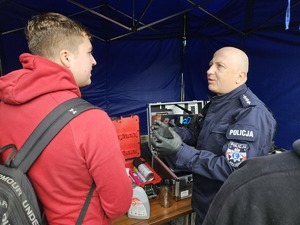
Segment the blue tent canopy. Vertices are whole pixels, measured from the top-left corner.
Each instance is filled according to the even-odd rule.
[[[62,0],[58,1],[44,0],[1,0],[0,5],[0,54],[1,64],[0,71],[2,75],[20,67],[18,56],[22,53],[28,51],[23,31],[24,26],[31,17],[38,14],[51,11],[58,12],[80,22],[89,29],[93,35],[94,55],[97,61],[92,78],[93,83],[88,87],[82,89],[83,98],[102,108],[111,116],[126,116],[136,114],[140,116],[141,134],[147,134],[147,122],[146,109],[148,103],[196,100],[208,100],[208,94],[206,76],[207,66],[214,52],[219,48],[225,46],[234,46],[242,49],[248,54],[250,61],[250,68],[248,76],[248,85],[259,98],[263,100],[273,113],[278,123],[278,128],[274,144],[289,150],[293,141],[299,137],[300,123],[299,109],[300,89],[300,0],[276,0],[249,0],[245,1],[235,0],[102,0],[95,1],[89,0]]]

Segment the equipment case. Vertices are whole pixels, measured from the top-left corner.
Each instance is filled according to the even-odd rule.
[[[161,182],[161,178],[145,159],[141,157],[140,133],[139,122],[139,117],[135,115],[127,117],[111,118],[117,132],[119,143],[120,143],[121,151],[125,158],[126,162],[125,164],[126,168],[134,168],[133,159],[136,158],[140,158],[153,173],[155,178],[151,181],[145,182],[139,185],[144,189],[148,196],[148,198],[154,198],[157,196],[158,188]]]
[[[159,120],[163,122],[167,122],[173,120],[173,123],[177,126],[191,127],[195,126],[196,120],[204,105],[208,102],[204,101],[185,101],[183,102],[178,102],[152,103],[148,104],[147,109],[147,116],[148,136],[149,140],[148,144],[150,149],[152,153],[152,160],[151,164],[153,169],[163,178],[172,179],[173,183],[173,191],[174,197],[176,201],[187,198],[191,197],[192,193],[192,188],[193,178],[192,173],[188,171],[184,171],[176,169],[175,164],[175,159],[172,157],[161,156],[157,153],[155,149],[151,144],[151,126],[154,124],[155,120]]]

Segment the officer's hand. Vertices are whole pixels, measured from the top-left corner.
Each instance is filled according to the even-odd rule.
[[[153,131],[156,130],[160,136],[167,138],[173,138],[173,136],[169,130],[169,119],[167,119],[167,121],[162,122],[158,120],[155,120],[155,122],[153,126],[151,126],[151,130]]]
[[[181,137],[173,130],[174,129],[169,127],[168,129],[172,136],[172,138],[170,139],[164,137],[159,134],[157,130],[153,130],[153,134],[156,138],[158,140],[152,139],[151,142],[154,147],[155,147],[158,152],[168,154],[175,154],[179,149],[182,145],[182,142],[183,144]]]

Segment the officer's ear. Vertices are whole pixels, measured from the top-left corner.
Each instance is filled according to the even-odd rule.
[[[247,73],[245,72],[241,72],[237,75],[236,82],[237,86],[239,84],[245,83],[247,80]]]

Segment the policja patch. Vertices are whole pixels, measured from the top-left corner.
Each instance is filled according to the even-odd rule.
[[[257,140],[257,135],[258,133],[257,128],[250,125],[246,125],[234,124],[236,125],[231,125],[227,131],[226,136],[227,139],[232,140],[239,140],[248,141],[252,142]]]
[[[249,149],[249,145],[245,143],[240,143],[232,141],[231,140],[228,144],[228,147],[226,151],[226,158],[230,164],[230,165],[234,167],[238,167],[243,160],[244,162],[247,158],[247,152]]]

